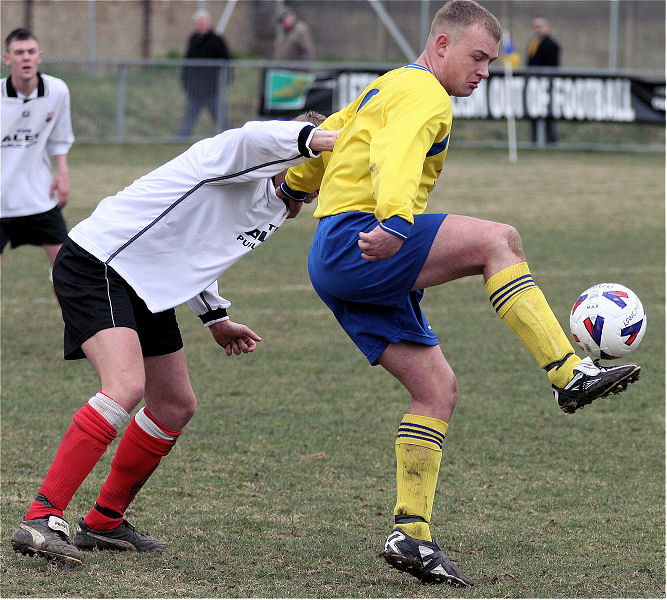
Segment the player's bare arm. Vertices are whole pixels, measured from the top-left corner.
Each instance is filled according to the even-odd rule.
[[[328,151],[332,151],[339,132],[339,130],[333,130],[319,129],[319,128],[314,131],[310,144],[310,149],[316,152]]]
[[[244,324],[237,323],[230,320],[226,320],[212,324],[209,328],[217,344],[225,349],[227,356],[245,354],[252,352],[256,349],[256,342],[261,341],[261,337]]]
[[[280,187],[285,178],[286,171],[279,173],[275,178],[276,190],[276,195],[284,201],[287,207],[290,212],[287,218],[294,218],[298,215],[302,208],[304,203],[309,204],[317,197],[318,192],[310,193],[303,201],[295,200],[284,193]],[[309,145],[313,152],[332,151],[339,132],[339,130],[327,130],[318,128],[314,132]]]
[[[362,252],[361,257],[369,261],[374,261],[389,258],[399,250],[403,243],[402,239],[384,230],[379,225],[374,229],[367,233],[363,231],[359,233],[359,239],[358,244]]]
[[[56,155],[53,157],[56,164],[57,171],[54,177],[50,190],[49,197],[53,198],[55,193],[58,192],[58,203],[57,208],[62,209],[66,205],[69,199],[70,192],[69,173],[66,155]]]

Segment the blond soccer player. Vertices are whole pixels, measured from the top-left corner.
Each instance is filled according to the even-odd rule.
[[[323,126],[340,131],[334,152],[289,170],[282,191],[292,197],[320,188],[316,217],[319,221],[307,262],[313,287],[372,365],[379,364],[400,381],[410,394],[410,405],[399,426],[395,444],[397,463],[397,497],[394,529],[386,540],[383,556],[389,564],[426,582],[468,586],[473,582],[453,561],[446,557],[431,536],[430,523],[444,440],[458,397],[457,381],[419,304],[425,289],[467,276],[482,275],[493,308],[545,370],[559,407],[569,414],[596,398],[623,390],[640,375],[638,365],[603,367],[577,356],[527,266],[518,232],[511,226],[460,215],[424,214],[428,196],[441,172],[449,144],[452,122],[452,96],[468,97],[489,74],[489,65],[498,57],[501,26],[492,14],[472,0],[452,0],[436,13],[424,51],[412,64],[390,71],[370,84],[354,102],[325,121]]]

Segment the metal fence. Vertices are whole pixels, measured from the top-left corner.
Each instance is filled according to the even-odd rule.
[[[262,60],[207,61],[163,59],[159,60],[43,60],[42,71],[63,79],[70,88],[73,126],[77,143],[128,143],[189,141],[213,135],[226,128],[237,127],[250,120],[270,118],[260,114],[261,106],[262,78],[267,67],[301,68],[314,72],[345,68],[357,70],[362,66],[336,63],[280,63]],[[560,122],[558,148],[661,151],[665,150],[665,127],[649,124],[627,123],[580,123]],[[187,66],[197,73],[205,73],[213,65],[218,67],[218,94],[213,111],[215,119],[204,106],[193,130],[185,136],[181,133],[187,95],[182,86],[183,68]],[[455,117],[455,134],[452,143],[461,146],[501,147],[506,144],[507,127],[504,121],[469,120]],[[517,130],[518,148],[531,147],[529,121],[519,121]],[[369,68],[389,68],[396,65],[368,64]],[[664,77],[664,73],[656,73],[657,78]],[[1,75],[8,75],[4,66]]]

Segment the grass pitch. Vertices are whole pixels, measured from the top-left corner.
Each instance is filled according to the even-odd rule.
[[[531,270],[564,326],[577,293],[594,283],[615,280],[637,291],[648,313],[648,331],[633,359],[643,365],[642,378],[624,394],[597,401],[575,415],[565,415],[555,406],[545,375],[491,309],[479,278],[464,279],[426,292],[423,306],[459,379],[461,397],[447,434],[432,527],[444,550],[477,582],[471,590],[424,586],[409,576],[389,569],[377,555],[391,527],[394,498],[394,434],[407,405],[406,391],[378,366],[371,369],[311,290],[304,262],[315,225],[311,207],[229,271],[221,282],[221,293],[232,300],[231,318],[247,323],[265,339],[253,355],[227,358],[186,307],[177,309],[199,409],[182,438],[129,509],[127,519],[170,544],[162,556],[92,552],[81,570],[63,570],[13,553],[8,539],[34,496],[73,413],[99,388],[89,364],[62,361],[60,314],[50,292],[47,261],[42,249],[25,247],[6,252],[2,265],[2,413],[1,594],[5,597],[427,597],[652,598],[665,596],[665,570],[664,155],[520,152],[518,165],[510,165],[504,152],[452,149],[429,208],[513,223],[521,233]],[[87,216],[99,200],[181,151],[177,146],[74,146],[70,159],[73,195],[66,213],[70,225]],[[116,441],[75,496],[65,516],[72,526],[89,509],[108,470]]]

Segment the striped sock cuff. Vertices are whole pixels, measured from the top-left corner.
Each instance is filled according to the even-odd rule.
[[[88,404],[104,417],[116,430],[120,429],[129,419],[130,415],[118,404],[111,398],[99,391],[97,394],[89,399]]]
[[[498,313],[501,318],[514,302],[522,293],[531,288],[537,287],[528,269],[527,263],[523,262],[504,269],[492,276],[486,283],[486,291],[494,310]]]
[[[134,418],[137,425],[145,432],[151,436],[164,441],[173,442],[183,433],[180,431],[170,429],[158,422],[150,412],[147,407],[143,406],[137,413]]]
[[[427,417],[419,415],[406,414],[402,422],[399,426],[395,444],[412,444],[426,447],[441,451],[448,425],[446,422],[431,417]]]

